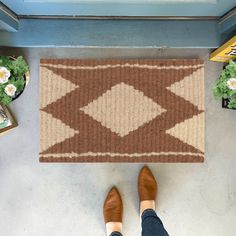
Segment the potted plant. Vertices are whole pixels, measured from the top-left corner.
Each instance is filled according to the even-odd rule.
[[[22,56],[17,57],[17,58],[6,56],[0,56],[0,103],[5,104],[3,105],[8,105],[22,94],[29,79],[29,68],[25,60],[24,60]]]
[[[232,60],[230,60],[228,65],[226,65],[220,75],[219,79],[218,79],[213,87],[213,93],[215,98],[222,98],[223,103],[223,107],[232,109],[236,109],[236,62],[235,62]]]

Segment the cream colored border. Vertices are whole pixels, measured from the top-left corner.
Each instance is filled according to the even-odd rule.
[[[133,157],[152,156],[158,156],[165,155],[163,156],[174,155],[176,156],[179,155],[187,156],[185,155],[196,156],[200,156],[204,157],[204,154],[200,153],[182,152],[159,152],[141,153],[131,153],[133,154],[127,153],[120,153],[102,152],[98,152],[96,153],[92,152],[89,152],[85,153],[58,153],[44,154],[39,156],[45,158],[49,157],[58,158],[64,157],[69,158],[81,157],[94,156],[94,157],[99,156],[121,157]]]
[[[180,69],[199,68],[203,67],[203,64],[193,65],[185,66],[179,65],[181,66],[160,66],[156,65],[140,64],[131,64],[127,63],[123,64],[119,64],[109,65],[111,64],[104,65],[86,66],[74,66],[58,64],[58,65],[42,63],[41,66],[49,66],[53,68],[64,69],[70,69],[74,70],[78,69],[83,70],[93,70],[100,69],[119,68],[133,68],[152,69],[156,69],[160,70],[164,69],[168,70],[169,69],[174,69],[178,70]]]

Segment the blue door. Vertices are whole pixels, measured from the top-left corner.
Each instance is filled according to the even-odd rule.
[[[44,15],[85,16],[221,16],[234,7],[236,3],[236,0],[2,0],[2,3],[19,15]]]

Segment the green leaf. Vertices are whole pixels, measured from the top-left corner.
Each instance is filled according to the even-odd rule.
[[[25,82],[23,78],[21,79],[19,79],[15,81],[10,81],[10,83],[11,83],[16,87],[18,92],[22,91],[24,88]]]
[[[9,97],[5,92],[1,94],[0,99],[0,103],[4,104],[5,105],[9,105],[12,101],[12,99],[13,98]]]
[[[234,96],[230,98],[230,101],[228,105],[229,108],[236,108],[236,96]]]

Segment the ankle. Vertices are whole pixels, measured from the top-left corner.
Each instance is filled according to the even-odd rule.
[[[153,200],[143,200],[145,201],[141,201],[140,204],[140,214],[141,216],[143,212],[148,209],[152,209],[155,210],[155,201]]]
[[[107,236],[108,236],[113,232],[118,232],[122,233],[122,223],[120,222],[109,222],[105,224],[107,225],[106,226]]]

